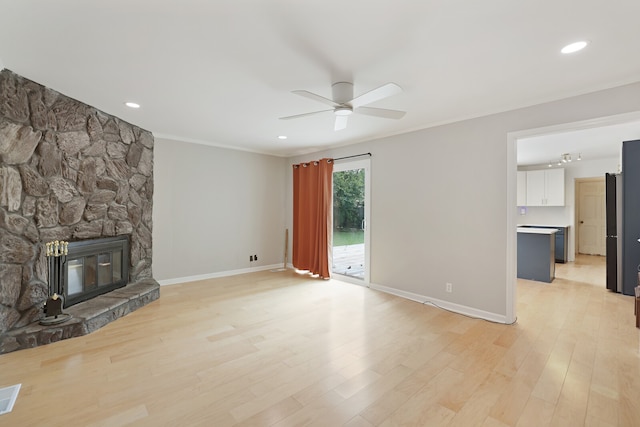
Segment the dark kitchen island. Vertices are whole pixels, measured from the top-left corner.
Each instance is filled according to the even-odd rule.
[[[555,237],[556,229],[540,228],[530,228],[518,227],[517,230],[518,235],[517,240],[517,277],[524,279],[551,283],[555,276]]]

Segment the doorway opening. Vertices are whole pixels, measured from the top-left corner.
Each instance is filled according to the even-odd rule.
[[[507,133],[507,166],[508,170],[507,179],[507,257],[506,312],[506,323],[516,320],[516,300],[517,266],[516,237],[515,229],[518,223],[519,210],[513,209],[517,204],[517,197],[518,139],[529,138],[536,136],[548,136],[566,132],[590,129],[596,130],[601,129],[608,131],[607,127],[623,124],[640,123],[640,111],[587,120],[513,132]],[[570,249],[577,253],[577,242],[569,241]],[[623,140],[635,138],[612,136],[621,144]],[[573,233],[574,240],[578,239],[577,233]],[[570,197],[574,202],[578,203],[575,197]]]
[[[332,274],[339,275],[342,280],[368,286],[369,282],[369,226],[368,222],[370,206],[370,159],[363,159],[335,164],[333,172],[333,213],[332,236]]]

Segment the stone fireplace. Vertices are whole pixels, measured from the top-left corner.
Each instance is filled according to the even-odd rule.
[[[43,316],[43,305],[50,293],[50,282],[46,243],[57,240],[69,241],[69,248],[88,248],[87,239],[126,240],[126,265],[121,274],[126,274],[114,288],[127,285],[113,293],[126,296],[130,309],[136,309],[140,304],[131,301],[131,291],[139,282],[156,289],[143,299],[151,301],[158,297],[157,284],[152,276],[153,135],[149,132],[20,76],[6,69],[0,72],[0,353],[41,344],[55,339],[20,335],[26,329],[32,328]],[[78,285],[70,272],[65,279],[66,290],[73,290],[66,298],[73,303],[95,296],[91,281]],[[100,287],[100,274],[113,276],[112,270],[118,259],[99,251],[95,256],[95,288]],[[91,276],[93,258],[68,258],[75,273]],[[65,339],[70,331],[39,332]],[[82,286],[83,296],[76,298],[78,286]]]

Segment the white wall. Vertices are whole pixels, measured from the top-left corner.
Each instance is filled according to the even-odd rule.
[[[575,224],[575,180],[579,178],[587,178],[600,177],[604,178],[605,173],[613,173],[617,172],[620,164],[620,157],[615,158],[575,161],[565,167],[565,206],[561,207],[527,207],[525,216],[518,214],[518,224],[563,225],[569,225],[568,253],[569,261],[575,261],[575,233],[576,229]],[[523,168],[529,170],[536,168]],[[622,140],[619,147],[622,148]]]
[[[285,180],[286,162],[283,158],[156,138],[154,152],[154,184],[153,275],[161,284],[184,279],[220,275],[230,272],[281,264],[283,260],[285,219]],[[249,263],[250,254],[258,254],[258,262]]]
[[[371,285],[386,287],[410,296],[437,299],[471,312],[483,314],[487,317],[508,319],[513,302],[509,295],[515,284],[516,198],[516,172],[515,141],[521,131],[640,111],[640,83],[485,117],[432,128],[290,159],[289,164],[329,156],[340,156],[371,152],[372,185],[371,240]],[[292,193],[291,174],[287,171],[287,224],[291,228]],[[453,283],[453,293],[445,293],[445,282]]]

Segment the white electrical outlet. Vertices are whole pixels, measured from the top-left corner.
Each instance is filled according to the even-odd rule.
[[[446,283],[446,292],[451,293],[452,291],[452,284],[450,283]]]

